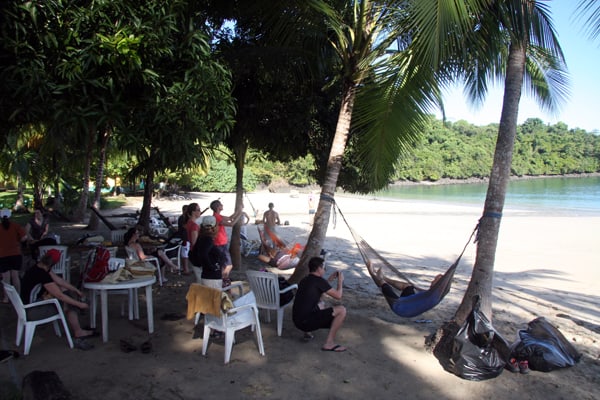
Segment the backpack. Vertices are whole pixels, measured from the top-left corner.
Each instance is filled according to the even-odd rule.
[[[109,272],[108,264],[110,257],[110,252],[104,247],[98,246],[88,259],[85,270],[84,275],[84,282],[100,282]]]

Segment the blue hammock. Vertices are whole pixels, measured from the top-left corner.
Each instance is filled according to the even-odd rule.
[[[337,203],[333,201],[339,213],[349,229],[356,243],[360,253],[365,263],[371,262],[372,266],[375,260],[379,266],[383,266],[394,272],[404,281],[415,288],[416,293],[405,297],[395,296],[385,296],[392,310],[398,315],[402,317],[409,318],[419,315],[431,309],[441,302],[450,290],[454,274],[462,256],[465,252],[466,248],[478,229],[478,225],[476,226],[460,254],[456,260],[446,271],[439,280],[432,285],[426,290],[418,288],[410,279],[387,261],[376,251],[349,225]]]

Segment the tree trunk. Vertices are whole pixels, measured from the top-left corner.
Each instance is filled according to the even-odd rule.
[[[95,191],[93,205],[97,210],[101,211],[101,200],[103,181],[103,174],[106,161],[106,153],[108,142],[110,135],[109,130],[106,130],[102,136],[101,145],[99,151],[99,156],[95,187]],[[87,228],[91,230],[95,230],[98,228],[99,220],[98,216],[92,212]]]
[[[242,210],[243,206],[243,196],[244,192],[243,179],[243,175],[248,144],[244,141],[244,143],[239,144],[234,150],[235,163],[236,169],[236,192],[235,211]],[[242,272],[245,270],[241,259],[241,247],[240,230],[242,219],[240,218],[237,223],[233,226],[231,236],[229,249],[232,260],[233,268]]]
[[[458,323],[462,323],[470,311],[473,297],[478,295],[481,300],[481,311],[492,321],[492,295],[493,273],[497,243],[503,209],[510,175],[513,151],[516,134],[519,106],[524,76],[526,56],[524,48],[518,45],[511,44],[509,51],[502,110],[492,168],[482,217],[480,221],[476,260],[469,286],[455,317]]]
[[[342,161],[348,138],[355,99],[355,85],[347,81],[344,86],[342,100],[334,137],[327,164],[325,178],[314,218],[314,223],[305,248],[303,252],[299,263],[290,279],[291,283],[299,282],[302,278],[308,274],[308,261],[313,257],[320,255],[327,231],[331,210],[332,202],[327,198],[333,198],[335,193],[338,178],[342,165]]]
[[[453,320],[446,323],[434,334],[426,340],[426,345],[433,350],[434,355],[443,363],[449,360],[452,352],[453,340],[458,330],[472,310],[474,299],[478,296],[480,300],[480,309],[492,322],[492,301],[493,273],[498,236],[507,187],[510,175],[512,158],[517,125],[519,104],[524,76],[526,56],[524,48],[518,45],[511,45],[509,51],[502,110],[492,168],[483,213],[479,227],[476,260],[467,290]]]
[[[144,233],[149,234],[149,223],[151,207],[152,200],[153,194],[154,180],[155,170],[151,168],[147,172],[146,181],[144,186],[144,190],[143,203],[142,207],[138,221],[138,225],[143,226]]]
[[[89,198],[89,184],[91,172],[91,166],[93,154],[93,140],[95,128],[90,128],[90,132],[89,132],[86,150],[86,159],[85,168],[82,179],[82,186],[80,199],[77,208],[74,212],[73,219],[74,222],[83,222],[85,216]]]

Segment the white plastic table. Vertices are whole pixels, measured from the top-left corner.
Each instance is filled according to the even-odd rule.
[[[137,289],[145,286],[147,311],[148,329],[149,333],[154,333],[153,307],[152,294],[152,286],[156,281],[156,276],[149,276],[147,277],[135,278],[131,280],[114,283],[90,282],[84,282],[83,287],[92,291],[91,298],[92,303],[90,313],[90,323],[92,328],[96,328],[95,314],[97,297],[95,291],[100,291],[102,324],[102,334],[103,342],[108,342],[108,290],[128,290],[135,295],[130,295],[129,307],[130,309],[130,319],[132,307],[137,310]],[[139,318],[137,311],[135,317]],[[136,304],[132,305],[132,301]]]

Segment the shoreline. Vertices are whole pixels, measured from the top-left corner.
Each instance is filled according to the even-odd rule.
[[[489,177],[480,178],[476,178],[472,178],[462,179],[442,178],[436,181],[410,181],[406,180],[393,182],[390,186],[402,186],[423,185],[427,186],[432,185],[442,185],[487,183],[489,182]],[[552,175],[525,175],[521,176],[511,175],[509,181],[518,180],[525,180],[542,179],[546,178],[550,179],[561,178],[577,178],[596,177],[600,177],[600,172],[595,172],[593,173],[570,174]]]

